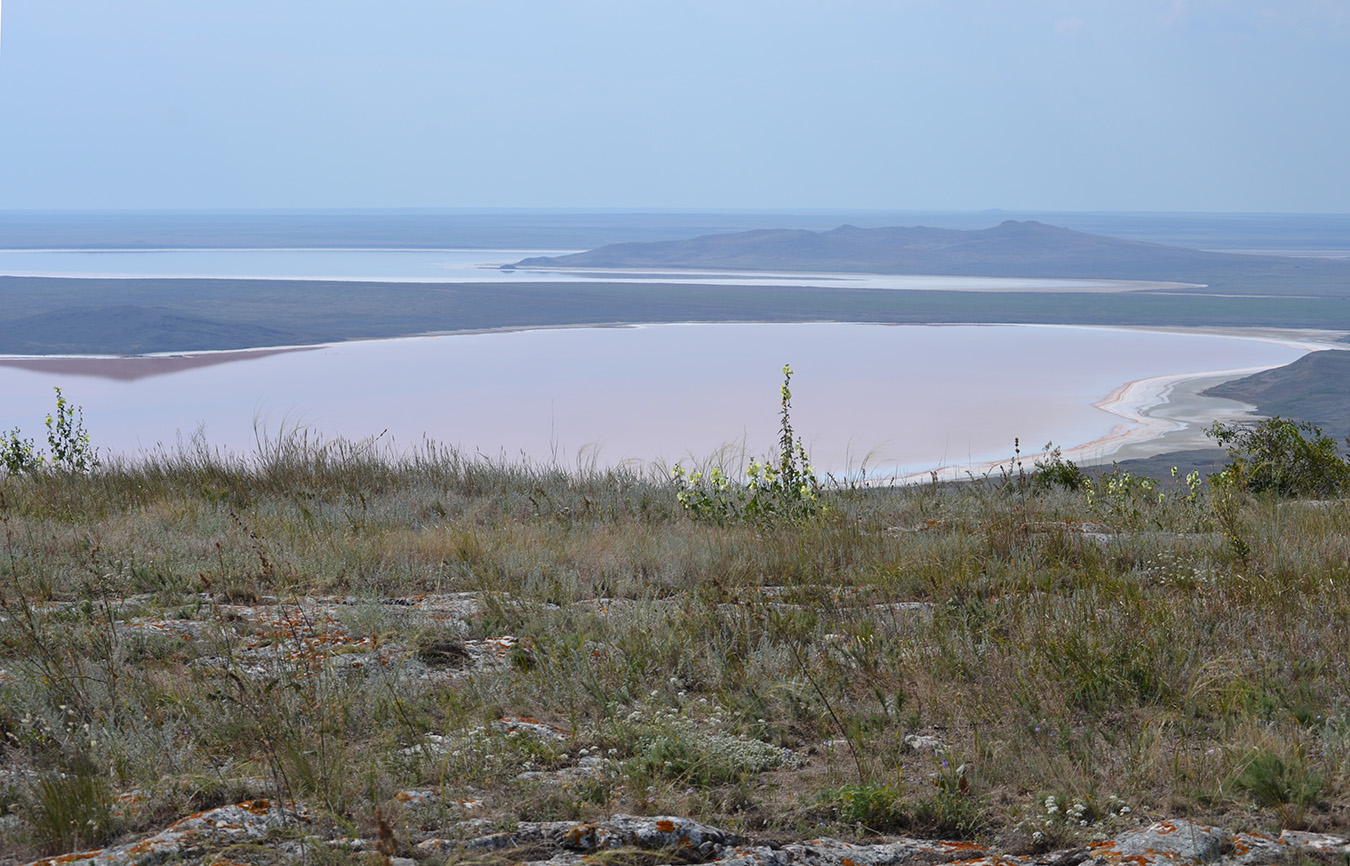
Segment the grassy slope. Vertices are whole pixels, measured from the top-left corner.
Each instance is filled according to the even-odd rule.
[[[545,469],[498,467],[435,455],[394,464],[365,453],[276,448],[253,469],[193,454],[110,468],[95,475],[13,478],[0,489],[0,597],[7,607],[0,621],[0,799],[53,833],[39,790],[21,783],[28,771],[55,784],[82,766],[113,783],[102,795],[57,786],[82,809],[116,792],[139,791],[146,810],[100,831],[114,837],[262,783],[269,794],[294,794],[342,820],[369,827],[375,805],[396,809],[395,791],[421,787],[486,801],[478,815],[494,820],[573,818],[625,811],[686,814],[771,837],[856,834],[864,823],[922,833],[998,838],[1008,850],[1034,850],[1033,828],[1064,847],[1129,822],[1179,815],[1240,827],[1309,826],[1344,830],[1350,801],[1350,580],[1350,510],[1247,499],[1193,503],[1140,489],[1118,490],[1088,506],[1083,495],[986,484],[829,494],[827,514],[799,526],[702,525],[681,514],[670,483],[620,474],[573,478]],[[257,675],[202,665],[203,654],[238,651],[236,631],[255,641],[234,606],[255,600],[283,623],[300,611],[288,601],[320,593],[355,596],[344,623],[371,642],[429,643],[514,635],[529,648],[503,669],[436,685],[297,662]],[[516,779],[522,769],[567,765],[562,750],[497,737],[481,761],[420,759],[403,751],[429,734],[453,736],[502,715],[535,717],[575,733],[566,749],[597,749],[614,760],[603,776],[554,789]],[[681,738],[677,716],[793,749],[808,759],[804,767],[759,772]],[[409,621],[379,598],[451,591],[477,593],[486,606],[462,631]],[[112,621],[164,618],[223,636],[207,648]],[[30,856],[45,837],[12,820],[0,826],[0,853]],[[1046,796],[1089,804],[1091,828],[1047,822]],[[905,746],[909,733],[939,738],[948,750],[939,756]],[[968,791],[933,786],[964,763]],[[1100,521],[1116,535],[1096,539],[1077,530],[1081,520]],[[920,612],[891,612],[896,601],[927,606]],[[858,790],[881,804],[861,813]],[[1134,816],[1111,817],[1122,802]]]
[[[1336,438],[1350,437],[1350,351],[1323,351],[1311,353],[1286,366],[1222,384],[1206,390],[1207,394],[1239,400],[1255,405],[1260,414],[1268,416],[1276,415],[1314,423]]]

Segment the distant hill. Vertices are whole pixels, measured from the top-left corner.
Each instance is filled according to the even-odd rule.
[[[306,334],[248,324],[228,322],[188,315],[164,309],[124,304],[104,307],[70,307],[0,322],[0,346],[8,354],[135,354],[156,352],[219,350],[294,344],[308,341]]]
[[[1309,353],[1291,364],[1220,384],[1204,391],[1206,395],[1238,400],[1254,405],[1260,414],[1310,422],[1322,427],[1324,431],[1338,438],[1350,435],[1350,350],[1327,350]]]
[[[700,236],[689,240],[615,244],[568,256],[524,258],[515,267],[544,268],[673,268],[1061,278],[1101,278],[1201,282],[1235,273],[1298,277],[1324,272],[1350,277],[1350,265],[1345,262],[1210,252],[1083,233],[1038,222],[1009,220],[988,229],[962,230],[923,227],[859,228],[847,225],[829,231],[761,230]]]

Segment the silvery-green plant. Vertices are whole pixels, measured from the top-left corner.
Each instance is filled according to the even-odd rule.
[[[789,365],[783,365],[784,382],[780,389],[780,433],[777,454],[771,458],[750,461],[744,481],[735,481],[723,468],[715,467],[706,473],[687,471],[678,463],[672,472],[678,501],[694,518],[720,524],[735,520],[758,523],[797,522],[818,514],[822,509],[820,481],[810,463],[809,456],[799,436],[795,435],[790,419],[791,403],[790,383],[793,372]]]

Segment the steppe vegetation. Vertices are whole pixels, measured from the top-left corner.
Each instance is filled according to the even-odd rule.
[[[964,483],[876,489],[863,484],[772,483],[799,470],[784,385],[783,443],[748,515],[734,471],[700,495],[729,507],[688,509],[689,476],[634,469],[576,471],[484,461],[434,447],[397,457],[370,443],[316,442],[299,433],[264,443],[248,458],[217,454],[203,444],[132,460],[95,460],[63,404],[48,431],[75,450],[63,461],[14,465],[0,480],[0,854],[7,863],[130,838],[190,812],[254,797],[302,801],[352,836],[380,837],[384,858],[468,815],[505,829],[520,821],[591,818],[619,812],[690,816],[764,840],[883,833],[992,840],[1008,851],[1051,851],[1162,817],[1186,817],[1230,828],[1343,830],[1350,821],[1350,513],[1343,499],[1295,499],[1298,490],[1252,490],[1239,471],[1218,482],[1084,472],[1056,456]],[[363,855],[327,847],[321,859]]]

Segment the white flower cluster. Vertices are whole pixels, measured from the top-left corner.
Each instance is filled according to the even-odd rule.
[[[1093,817],[1093,809],[1084,801],[1075,799],[1066,806],[1062,806],[1059,797],[1049,794],[1042,803],[1043,817],[1021,821],[1016,825],[1016,829],[1025,829],[1029,824],[1038,828],[1031,833],[1033,841],[1039,843],[1046,840],[1048,831],[1059,831],[1076,828],[1081,829],[1101,823]],[[1131,809],[1118,795],[1112,795],[1108,799],[1106,812],[1112,816],[1123,817],[1131,814]]]
[[[1086,817],[1088,810],[1087,804],[1076,800],[1065,809],[1061,811],[1058,799],[1053,795],[1049,795],[1044,802],[1045,819],[1043,823],[1045,827],[1053,827],[1057,824],[1062,823],[1069,826],[1087,827],[1089,823]]]

